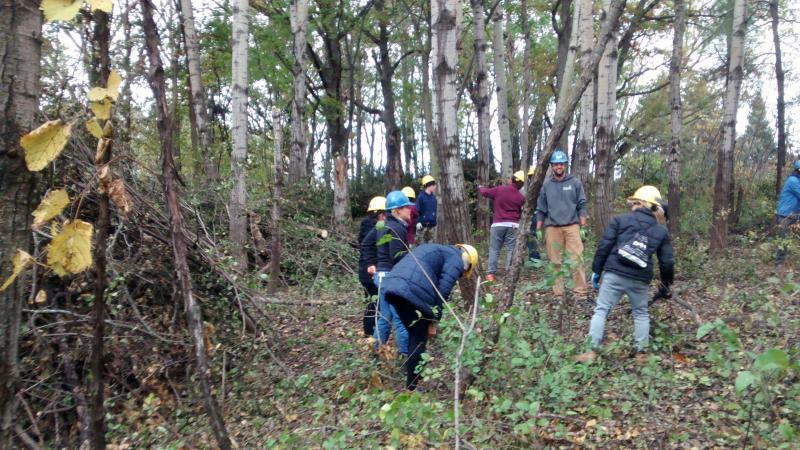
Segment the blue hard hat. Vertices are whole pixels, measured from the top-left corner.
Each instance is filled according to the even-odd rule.
[[[391,210],[402,207],[407,206],[411,206],[412,204],[404,193],[398,190],[389,193],[386,198],[386,210]]]
[[[555,150],[552,154],[550,160],[550,164],[559,163],[565,163],[565,165],[568,161],[567,155],[564,152],[560,150]]]
[[[793,166],[795,170],[800,170],[800,160],[798,160],[794,162]]]

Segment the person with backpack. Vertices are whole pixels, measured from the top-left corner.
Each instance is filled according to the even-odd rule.
[[[776,220],[778,227],[779,237],[782,242],[779,242],[776,254],[776,262],[779,266],[784,263],[787,252],[787,246],[785,240],[791,227],[800,221],[800,160],[794,162],[793,167],[794,169],[787,179],[783,186],[778,202],[776,213]]]
[[[411,213],[412,204],[404,193],[400,191],[392,191],[387,195],[386,209],[389,213],[385,218],[383,227],[376,229],[376,244],[377,250],[374,282],[377,286],[379,295],[377,326],[375,333],[380,345],[386,344],[394,326],[398,350],[401,355],[408,355],[408,333],[393,306],[387,303],[385,299],[385,290],[382,285],[383,280],[397,263],[405,256],[409,249],[407,238],[407,228]]]
[[[435,228],[437,225],[437,200],[436,195],[437,184],[434,178],[430,175],[425,175],[421,181],[423,188],[416,201],[416,205],[419,215],[419,219],[417,223],[416,228],[418,235],[416,239],[421,243],[432,243],[435,235]]]
[[[376,196],[370,200],[367,211],[368,215],[361,223],[358,238],[360,249],[358,278],[364,289],[366,306],[363,318],[363,331],[366,337],[374,335],[376,306],[375,299],[378,295],[378,289],[373,280],[375,268],[372,262],[377,259],[376,237],[375,224],[385,219],[386,198],[382,196]]]
[[[478,186],[480,195],[493,200],[493,218],[490,230],[490,240],[487,281],[494,282],[502,247],[506,249],[506,270],[510,267],[517,237],[522,206],[524,205],[525,197],[520,191],[525,179],[525,173],[521,170],[514,173],[508,184],[504,184],[491,188],[483,186]]]
[[[427,341],[436,334],[436,324],[441,318],[444,307],[443,301],[448,299],[458,279],[463,276],[469,277],[478,262],[478,254],[474,247],[464,244],[453,245],[423,244],[414,249],[396,265],[384,280],[383,285],[386,300],[396,311],[408,332],[410,354],[404,363],[406,370],[406,388],[411,391],[416,389],[421,369],[419,365],[422,354],[426,351]]]
[[[631,304],[634,323],[634,336],[637,360],[641,360],[649,340],[649,285],[654,275],[652,255],[657,254],[661,283],[655,298],[670,298],[674,274],[674,256],[669,234],[665,226],[658,223],[654,214],[659,208],[662,201],[660,192],[654,186],[642,186],[627,200],[632,212],[613,218],[598,245],[593,264],[592,286],[599,290],[595,310],[590,325],[589,334],[593,350],[575,358],[581,361],[590,361],[596,357],[595,350],[599,348],[603,338],[606,319],[609,313],[623,295],[627,295]]]

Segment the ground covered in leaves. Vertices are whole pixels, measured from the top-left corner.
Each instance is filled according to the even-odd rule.
[[[572,360],[586,349],[585,338],[592,309],[588,304],[575,304],[559,327],[559,308],[540,276],[546,269],[525,269],[524,291],[509,312],[498,318],[493,314],[498,288],[483,286],[476,332],[467,340],[462,363],[467,372],[481,370],[461,400],[461,432],[463,448],[745,448],[796,448],[800,433],[800,286],[794,260],[779,270],[771,262],[772,244],[742,238],[725,258],[711,258],[695,243],[683,242],[678,245],[678,276],[674,295],[697,310],[700,326],[685,308],[672,301],[659,301],[651,308],[652,344],[647,361],[638,365],[631,356],[633,327],[627,302],[621,302],[608,318],[606,344],[598,359],[587,365]],[[234,313],[211,312],[230,319],[215,324],[215,331],[209,334],[216,385],[231,435],[240,448],[450,448],[454,446],[453,367],[461,332],[448,314],[431,346],[421,392],[409,394],[402,389],[404,374],[397,357],[377,357],[361,333],[362,294],[354,279],[316,279],[313,287],[281,293],[280,298],[294,304],[262,304],[261,335],[244,334]],[[208,448],[214,444],[199,401],[195,395],[174,396],[169,389],[153,387],[142,405],[132,404],[108,416],[113,447]],[[497,349],[489,349],[485,341],[500,323],[501,333]],[[467,316],[467,304],[455,294],[452,305],[462,318]]]

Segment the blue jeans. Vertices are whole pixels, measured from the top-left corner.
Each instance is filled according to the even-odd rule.
[[[376,272],[374,279],[374,283],[378,286],[379,292],[379,302],[377,318],[377,326],[375,332],[375,336],[382,346],[388,341],[392,329],[392,325],[394,325],[398,350],[402,354],[408,354],[409,340],[408,332],[397,313],[394,306],[388,303],[385,298],[385,291],[382,286],[382,280],[389,272]]]
[[[500,226],[500,227],[490,227],[490,242],[488,266],[488,274],[494,274],[496,273],[501,250],[505,246],[507,254],[506,261],[506,270],[510,267],[517,235],[518,229],[511,227]]]
[[[602,341],[606,319],[609,313],[623,295],[627,294],[632,307],[632,314],[634,322],[634,336],[636,349],[640,351],[645,349],[649,340],[649,317],[648,313],[649,291],[649,286],[646,282],[625,277],[609,272],[604,272],[598,296],[594,314],[591,320],[589,335],[592,341],[592,347],[597,348]]]

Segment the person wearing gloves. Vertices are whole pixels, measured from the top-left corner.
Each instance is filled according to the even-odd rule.
[[[658,224],[654,212],[658,210],[661,202],[660,192],[654,186],[642,186],[627,200],[632,212],[613,218],[604,233],[597,249],[593,263],[592,286],[599,290],[595,310],[590,325],[589,334],[593,351],[578,356],[575,360],[590,361],[596,357],[595,351],[602,342],[606,317],[623,295],[627,294],[632,307],[635,347],[638,354],[636,359],[641,361],[649,340],[649,317],[648,313],[649,285],[654,275],[652,255],[656,254],[658,258],[661,285],[655,298],[670,298],[674,274],[674,256],[669,234],[665,226]]]
[[[516,171],[508,182],[510,183],[490,188],[483,186],[478,186],[479,192],[482,196],[493,200],[493,218],[490,230],[490,241],[488,267],[487,281],[494,282],[501,250],[504,246],[507,254],[506,261],[506,270],[510,267],[517,237],[522,206],[526,200],[520,190],[524,183],[525,175],[523,171]]]
[[[416,389],[421,369],[419,365],[422,354],[426,351],[427,341],[436,334],[436,324],[441,318],[444,307],[443,301],[448,299],[458,279],[463,276],[469,277],[478,262],[478,254],[474,247],[464,244],[453,245],[423,244],[414,249],[396,265],[384,280],[384,290],[387,303],[393,306],[408,331],[410,353],[404,364],[406,371],[406,388],[411,391]]]
[[[412,205],[410,206],[411,212],[410,218],[407,229],[407,241],[411,247],[416,244],[416,228],[419,216],[419,213],[417,207],[414,203],[416,198],[416,193],[412,187],[407,186],[401,189],[401,190],[408,198]]]
[[[377,258],[376,235],[375,227],[376,223],[385,219],[386,198],[382,196],[376,196],[371,199],[367,210],[368,216],[361,222],[358,239],[360,247],[359,270],[358,274],[360,282],[364,288],[365,298],[367,303],[363,319],[363,330],[366,337],[374,335],[376,306],[375,299],[378,295],[378,289],[373,280],[375,269],[374,262]]]
[[[431,175],[427,175],[422,178],[423,191],[419,195],[416,202],[416,207],[419,214],[419,219],[416,226],[417,232],[417,240],[421,243],[429,243],[433,241],[435,233],[435,228],[437,224],[437,200],[436,195],[437,183]]]
[[[582,240],[585,239],[588,210],[586,194],[580,180],[566,172],[567,156],[562,150],[555,150],[551,156],[550,161],[552,176],[544,182],[537,200],[536,215],[536,237],[541,243],[543,236],[548,258],[559,271],[562,260],[562,251],[566,250],[575,265],[572,276],[574,284],[574,294],[576,299],[587,299],[588,289],[582,256],[583,248]],[[559,277],[553,286],[553,293],[560,298],[565,292],[563,280]]]

